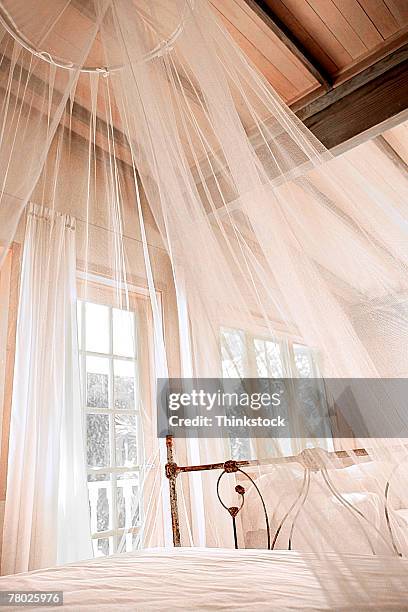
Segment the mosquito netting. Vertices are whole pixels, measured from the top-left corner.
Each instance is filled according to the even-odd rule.
[[[272,532],[286,514],[295,513],[298,521],[289,536],[292,548],[397,554],[405,552],[408,538],[407,455],[405,436],[408,414],[388,379],[405,377],[408,372],[408,274],[407,182],[391,167],[378,165],[374,154],[333,156],[310,133],[251,64],[203,0],[1,0],[0,241],[4,285],[8,279],[7,303],[8,338],[16,337],[13,367],[7,370],[4,387],[9,389],[10,427],[3,563],[10,572],[76,558],[71,548],[76,524],[86,540],[86,522],[73,521],[91,505],[91,528],[96,555],[171,542],[164,440],[156,438],[156,379],[170,377],[287,379],[309,376],[329,380],[327,394],[343,398],[346,418],[326,402],[287,403],[290,437],[240,435],[175,439],[177,463],[212,463],[229,459],[280,459],[313,447],[322,449],[305,485],[301,463],[253,466],[252,478],[266,488]],[[178,476],[182,544],[231,546],[230,515],[223,516],[215,494],[215,472]],[[245,509],[240,515],[239,538],[249,546],[259,546],[265,535],[264,514],[253,487],[247,487]],[[51,544],[43,535],[50,524],[57,534],[70,532],[71,541]],[[365,448],[369,456],[349,452],[346,462],[323,451]],[[223,494],[235,506],[237,494],[226,476]],[[361,379],[357,394],[347,395],[350,379]],[[310,426],[310,413],[325,426],[315,431]],[[282,528],[275,547],[288,547]],[[75,372],[79,356],[82,382]],[[322,476],[330,474],[331,490]],[[339,543],[338,530],[348,535]]]

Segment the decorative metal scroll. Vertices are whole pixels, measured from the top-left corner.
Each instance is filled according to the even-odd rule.
[[[231,460],[226,462],[225,462],[223,470],[217,480],[217,496],[222,506],[228,511],[232,518],[234,545],[235,549],[238,549],[238,542],[236,524],[236,517],[243,507],[245,499],[245,488],[239,484],[235,486],[235,490],[241,497],[241,503],[239,507],[226,505],[221,498],[219,490],[220,482],[223,476],[228,473],[234,473],[239,472],[242,474],[251,482],[259,496],[263,509],[266,528],[267,540],[267,548],[270,549],[270,530],[268,514],[263,497],[255,481],[250,477],[248,473],[238,467],[236,462]]]
[[[231,517],[234,542],[234,548],[238,549],[237,517],[244,506],[246,489],[240,484],[236,484],[235,491],[241,498],[238,506],[229,506],[222,498],[220,492],[220,483],[225,474],[240,473],[251,482],[260,500],[262,507],[266,530],[267,550],[274,550],[278,539],[287,521],[291,520],[289,532],[287,550],[293,550],[293,539],[298,519],[306,503],[309,494],[312,472],[320,472],[324,482],[335,499],[355,518],[373,554],[377,553],[365,525],[369,526],[390,549],[395,555],[402,556],[395,543],[388,510],[390,481],[396,470],[391,475],[385,490],[385,512],[388,528],[391,538],[391,544],[384,536],[374,523],[367,518],[364,513],[352,504],[337,488],[329,475],[327,468],[327,459],[331,454],[339,459],[345,459],[350,455],[345,451],[340,451],[329,453],[321,449],[306,449],[296,456],[266,461],[238,461],[230,460],[226,462],[193,466],[179,466],[174,462],[172,437],[168,436],[166,440],[167,446],[167,454],[166,475],[169,480],[170,488],[170,503],[172,516],[173,540],[175,546],[181,546],[179,524],[176,487],[176,479],[179,473],[196,471],[221,470],[216,486],[216,491],[219,502]],[[282,518],[271,540],[271,532],[268,514],[264,498],[256,482],[242,467],[253,465],[287,463],[289,462],[301,463],[304,470],[303,480],[298,495]],[[359,456],[368,456],[366,449],[355,449],[352,453]]]

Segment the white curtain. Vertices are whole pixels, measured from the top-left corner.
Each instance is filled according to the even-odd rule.
[[[29,205],[22,266],[16,345],[7,487],[2,555],[2,574],[15,573],[91,557],[92,553],[85,469],[76,316],[76,289],[75,222],[72,217],[60,214],[41,206]]]

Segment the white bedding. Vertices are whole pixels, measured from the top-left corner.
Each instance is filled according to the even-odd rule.
[[[64,590],[64,608],[43,608],[44,610],[111,611],[121,610],[166,612],[181,610],[201,611],[210,610],[252,611],[319,610],[351,611],[376,610],[408,610],[408,560],[370,556],[328,555],[319,557],[312,553],[300,553],[284,551],[181,548],[177,549],[152,549],[92,561],[0,578],[0,590]],[[31,610],[40,608],[23,608]]]

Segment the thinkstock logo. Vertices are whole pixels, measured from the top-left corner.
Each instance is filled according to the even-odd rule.
[[[157,379],[157,437],[169,436],[190,438],[287,438],[296,437],[309,438],[346,437],[367,438],[372,437],[381,438],[408,437],[408,379],[338,379],[304,378],[269,379],[265,378],[228,379]]]

